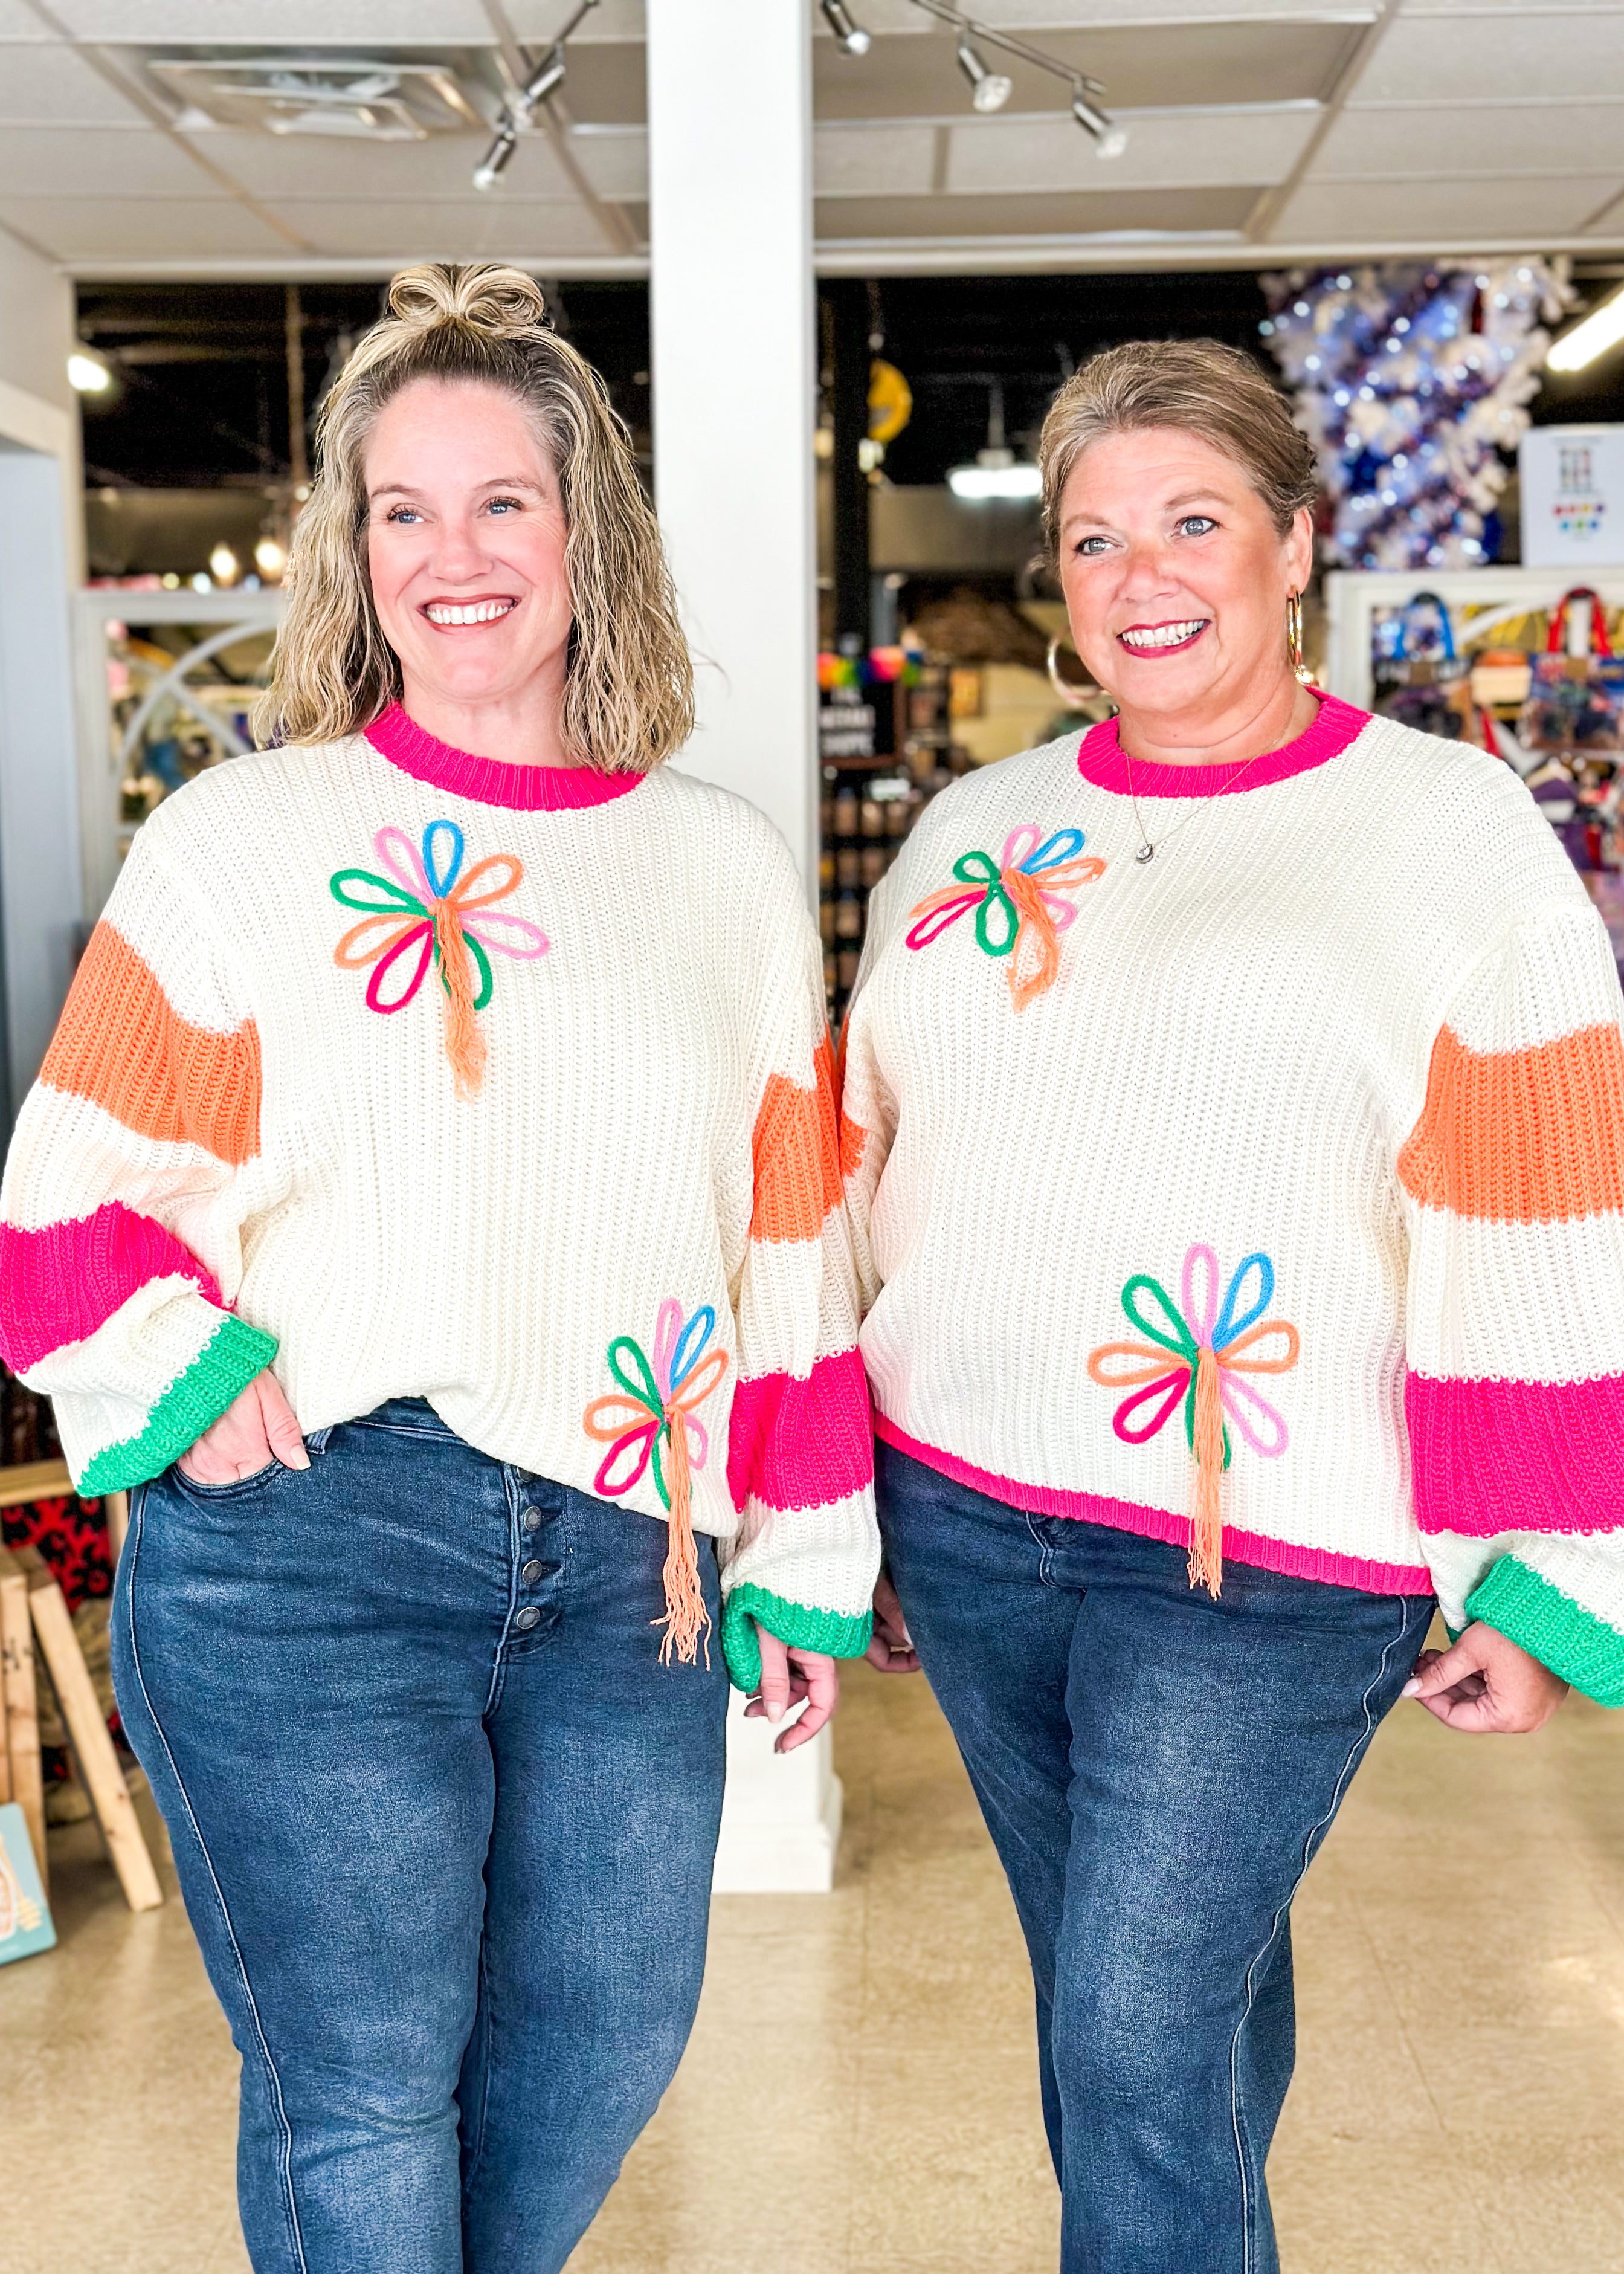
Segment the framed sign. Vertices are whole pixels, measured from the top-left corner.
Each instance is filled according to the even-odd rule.
[[[1573,568],[1624,564],[1624,424],[1533,427],[1523,433],[1519,448],[1522,565]]]

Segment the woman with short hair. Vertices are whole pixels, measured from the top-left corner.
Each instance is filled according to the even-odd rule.
[[[169,1827],[187,1906],[243,2059],[239,2195],[257,2274],[551,2274],[564,2263],[674,2070],[698,1998],[723,1779],[726,1666],[795,1746],[821,1728],[836,1702],[835,1657],[862,1651],[878,1543],[817,945],[787,848],[753,807],[663,765],[692,727],[690,670],[653,516],[601,382],[548,325],[538,288],[516,270],[423,267],[402,274],[323,405],[320,475],[297,532],[264,726],[283,746],[220,766],[166,802],[139,832],[20,1121],[0,1201],[0,1323],[7,1362],[52,1398],[79,1488],[132,1493],[112,1624],[119,1707]]]
[[[1118,715],[965,779],[933,803],[878,894],[845,1045],[844,1147],[868,1314],[861,1341],[876,1402],[883,1580],[874,1656],[903,1670],[919,1655],[955,1730],[1019,1908],[1035,1976],[1044,2111],[1063,2192],[1066,2274],[1264,2274],[1277,2263],[1263,2167],[1293,2063],[1290,1901],[1382,1715],[1405,1693],[1461,1730],[1534,1729],[1571,1684],[1624,1703],[1624,1063],[1619,980],[1603,923],[1515,775],[1479,751],[1373,719],[1305,685],[1297,623],[1312,559],[1312,454],[1261,370],[1239,352],[1197,342],[1131,343],[1094,358],[1060,393],[1041,435],[1045,510],[1077,650]],[[1435,1600],[1455,1640],[1417,1660]]]

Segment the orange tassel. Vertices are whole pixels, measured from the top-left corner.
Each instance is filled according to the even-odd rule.
[[[1060,949],[1055,923],[1036,878],[1013,867],[1004,872],[1001,881],[1017,912],[1019,929],[1009,975],[1009,985],[1014,1008],[1018,1013],[1051,987],[1059,972]]]
[[[1214,1600],[1221,1595],[1222,1571],[1222,1531],[1221,1487],[1224,1465],[1224,1428],[1222,1401],[1220,1362],[1212,1349],[1202,1349],[1199,1355],[1196,1380],[1193,1443],[1194,1465],[1188,1571],[1190,1587],[1204,1585]]]
[[[669,1664],[673,1655],[683,1664],[695,1664],[701,1637],[707,1637],[711,1622],[704,1603],[691,1517],[691,1478],[686,1415],[668,1406],[665,1416],[670,1497],[667,1555],[662,1573],[666,1608],[665,1617],[654,1623],[665,1629],[658,1657],[662,1665]],[[705,1666],[710,1662],[707,1638],[705,1645]]]
[[[455,1073],[459,1096],[472,1100],[482,1086],[488,1049],[475,1012],[470,957],[455,904],[442,898],[433,907],[435,942],[445,985],[444,1015],[446,1051]]]

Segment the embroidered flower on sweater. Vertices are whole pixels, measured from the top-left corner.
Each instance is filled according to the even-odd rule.
[[[447,1051],[464,1094],[478,1089],[486,1047],[473,1018],[490,1000],[494,983],[488,950],[523,960],[547,953],[549,941],[532,922],[496,907],[523,881],[523,864],[512,854],[490,855],[462,873],[466,840],[458,825],[444,818],[427,825],[418,847],[397,827],[380,828],[373,843],[387,875],[342,869],[330,878],[330,891],[341,905],[366,913],[338,942],[333,960],[342,969],[374,968],[365,995],[367,1007],[386,1016],[402,1011],[416,998],[432,962],[438,967],[445,994]]]
[[[974,908],[977,945],[991,958],[1012,957],[1007,975],[1013,1006],[1018,1012],[1052,986],[1059,968],[1058,935],[1072,923],[1078,911],[1069,894],[1102,873],[1106,863],[1096,856],[1079,858],[1086,837],[1080,829],[1065,828],[1043,838],[1040,826],[1027,823],[1010,832],[998,861],[981,849],[963,853],[952,865],[956,883],[930,894],[912,909],[906,946],[921,951]]]
[[[704,1304],[685,1321],[680,1302],[668,1298],[658,1312],[652,1364],[635,1338],[622,1335],[611,1341],[606,1353],[609,1370],[627,1395],[608,1395],[590,1402],[583,1418],[587,1435],[611,1447],[596,1473],[595,1490],[607,1497],[623,1495],[635,1487],[652,1463],[656,1489],[670,1517],[670,1540],[665,1570],[665,1615],[654,1623],[666,1629],[659,1657],[665,1663],[673,1653],[686,1663],[694,1663],[699,1638],[710,1623],[703,1601],[691,1522],[691,1470],[704,1469],[709,1455],[709,1435],[695,1410],[713,1392],[730,1364],[727,1351],[707,1349],[716,1327],[715,1307]]]
[[[1102,1387],[1129,1389],[1112,1417],[1115,1432],[1125,1443],[1142,1444],[1157,1435],[1182,1403],[1186,1439],[1196,1465],[1190,1577],[1218,1593],[1222,1566],[1222,1527],[1218,1502],[1218,1483],[1232,1456],[1229,1421],[1253,1450],[1269,1458],[1284,1454],[1289,1438],[1283,1417],[1242,1376],[1283,1374],[1297,1365],[1301,1349],[1297,1329],[1284,1320],[1264,1320],[1274,1292],[1275,1276],[1271,1259],[1259,1250],[1242,1259],[1219,1298],[1220,1271],[1214,1250],[1199,1243],[1184,1257],[1177,1306],[1157,1280],[1143,1273],[1131,1276],[1121,1291],[1122,1309],[1147,1340],[1103,1344],[1090,1354],[1089,1377]],[[1255,1288],[1248,1299],[1247,1280],[1255,1271]]]

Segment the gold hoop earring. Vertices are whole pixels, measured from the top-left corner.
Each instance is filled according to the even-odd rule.
[[[1302,611],[1300,592],[1293,591],[1287,598],[1287,634],[1289,658],[1295,678],[1304,687],[1312,687],[1317,684],[1313,674],[1304,662],[1302,638]]]
[[[1047,675],[1056,694],[1065,707],[1077,712],[1085,711],[1101,691],[1091,683],[1069,682],[1061,676],[1057,667],[1057,656],[1062,646],[1071,644],[1057,633],[1049,642],[1046,659]]]

